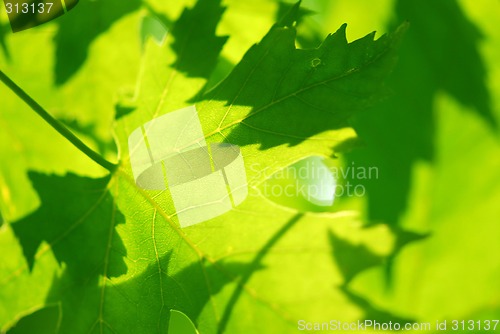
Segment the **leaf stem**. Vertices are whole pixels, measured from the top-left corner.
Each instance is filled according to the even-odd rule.
[[[32,98],[20,87],[13,81],[2,71],[0,69],[0,80],[21,99],[34,111],[58,132],[73,144],[78,149],[88,157],[101,166],[111,172],[114,172],[117,167],[117,165],[110,162],[105,159],[98,153],[93,150],[84,143],[64,125],[59,121],[53,117],[39,104]]]

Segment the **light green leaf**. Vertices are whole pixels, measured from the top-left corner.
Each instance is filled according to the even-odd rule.
[[[166,333],[171,309],[178,310],[190,318],[200,333],[216,333],[267,332],[272,324],[272,331],[280,333],[295,332],[298,319],[319,320],[333,312],[339,318],[355,320],[366,305],[333,286],[345,283],[343,263],[332,265],[329,232],[347,240],[362,240],[367,254],[387,255],[392,241],[390,231],[382,227],[365,230],[361,228],[362,219],[353,211],[317,213],[296,211],[276,204],[263,197],[256,186],[272,173],[303,157],[313,154],[330,155],[333,147],[354,135],[345,122],[348,117],[384,96],[383,81],[394,66],[397,43],[404,29],[374,41],[373,34],[352,43],[346,43],[344,26],[315,50],[297,50],[294,44],[297,6],[286,17],[273,27],[263,41],[251,49],[227,79],[197,105],[206,136],[211,142],[229,141],[242,146],[251,193],[241,206],[217,218],[185,229],[179,228],[170,193],[141,190],[132,178],[127,147],[128,134],[151,119],[189,104],[191,99],[204,85],[224,39],[214,35],[216,22],[212,22],[214,43],[206,43],[185,32],[170,35],[163,46],[147,41],[138,88],[135,97],[136,110],[117,120],[117,135],[120,148],[120,168],[109,177],[94,179],[73,175],[59,176],[31,173],[31,180],[41,200],[39,210],[6,228],[15,231],[30,266],[35,273],[39,262],[54,257],[62,268],[50,267],[55,276],[44,303],[60,305],[62,315],[58,327],[62,333]],[[187,15],[191,28],[203,18],[222,14],[219,1],[200,0],[196,6],[209,6],[200,12],[198,7],[186,11],[176,25],[184,26]],[[4,314],[2,321],[12,325],[14,316],[26,311],[28,302]],[[200,56],[204,61],[204,69],[195,67]],[[0,287],[0,296],[7,295],[7,285]],[[29,278],[26,265],[17,270]],[[377,245],[381,241],[389,246],[380,250]],[[291,103],[296,97],[305,103]],[[8,284],[16,284],[16,276]]]
[[[120,159],[119,169],[107,175],[34,116],[7,88],[0,86],[0,210],[5,220],[0,230],[0,333],[166,333],[177,322],[170,315],[183,313],[200,333],[297,333],[298,319],[312,322],[373,320],[397,323],[460,319],[498,320],[500,288],[499,252],[500,146],[493,124],[498,124],[500,77],[499,56],[498,1],[471,2],[454,0],[422,3],[417,0],[343,1],[303,0],[319,13],[299,20],[302,10],[270,0],[224,0],[225,13],[218,0],[145,1],[138,12],[138,1],[122,4],[116,0],[93,3],[89,0],[83,16],[73,21],[79,7],[60,20],[17,35],[0,29],[0,67],[45,107],[109,160]],[[132,131],[155,118],[195,103],[208,141],[240,144],[249,183],[249,196],[240,206],[214,219],[181,230],[169,192],[143,191],[133,181],[126,140]],[[378,168],[381,177],[366,185],[368,196],[335,202],[331,207],[312,208],[312,204],[268,197],[262,189],[283,171],[309,159],[327,161],[330,157],[338,167],[354,162]],[[369,106],[386,96],[383,81],[393,65],[400,31],[375,40],[370,36],[347,44],[343,28],[327,39],[319,49],[301,50],[296,46],[316,47],[315,41],[349,21],[348,36],[362,36],[372,29],[383,30],[410,18],[411,28],[401,45],[399,66],[387,83],[394,93],[374,108]],[[141,49],[140,22],[151,15],[159,19],[172,33],[161,46],[150,40]],[[252,43],[265,34],[275,16],[293,9],[260,43],[252,47],[230,75],[205,96],[199,95],[229,73]],[[72,71],[64,84],[54,87],[54,68],[66,64]],[[114,121],[119,153],[109,149]],[[76,46],[77,61],[64,60]],[[124,97],[115,116],[116,95]],[[94,22],[95,26],[83,27],[72,22]],[[6,15],[0,10],[0,23],[5,29]],[[63,18],[69,34],[58,30]],[[342,150],[359,148],[346,158]],[[348,126],[353,114],[357,133]],[[331,87],[316,84],[332,79]],[[56,60],[56,50],[68,53]],[[101,11],[119,5],[117,12]],[[83,44],[76,44],[81,33]]]

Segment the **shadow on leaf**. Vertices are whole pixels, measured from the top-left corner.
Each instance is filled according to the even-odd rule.
[[[226,8],[221,5],[221,0],[198,0],[194,7],[185,9],[173,26],[171,33],[174,38],[172,49],[177,54],[176,60],[172,67],[189,77],[196,78],[204,78],[208,80],[211,76],[215,69],[222,49],[228,39],[228,36],[216,36],[216,29]],[[209,87],[208,81],[203,88],[192,97],[191,102],[197,101],[204,91]],[[224,64],[228,61],[224,58],[220,60]]]
[[[350,301],[353,304],[360,308],[363,312],[362,321],[367,320],[388,323],[389,321],[403,325],[414,321],[410,319],[403,318],[375,306],[369,301],[363,297],[356,294],[349,290],[348,284],[359,274],[368,269],[382,265],[385,261],[385,258],[372,252],[365,245],[355,245],[346,240],[337,237],[334,233],[330,232],[329,234],[332,251],[332,255],[335,263],[341,272],[345,282],[338,288]]]
[[[198,0],[193,8],[189,9],[185,9],[174,25],[171,32],[174,38],[172,48],[177,55],[177,59],[173,67],[191,77],[208,78],[216,65],[220,53],[228,38],[227,36],[216,36],[216,29],[221,17],[225,10],[221,5],[221,0]]]
[[[344,286],[345,287],[340,287],[340,289],[350,301],[358,307],[363,310],[362,321],[369,321],[381,323],[388,323],[390,322],[400,324],[402,328],[405,324],[409,323],[413,323],[416,321],[410,319],[401,317],[390,312],[384,310],[375,306],[364,298],[348,290],[348,288]]]
[[[59,26],[55,39],[56,44],[55,83],[61,85],[67,82],[78,70],[82,65],[87,57],[89,48],[92,42],[101,34],[105,32],[117,21],[126,15],[135,11],[140,8],[141,0],[130,0],[126,1],[114,0],[99,1],[81,0],[76,8],[66,14],[56,21]]]
[[[356,184],[362,184],[367,191],[369,219],[372,224],[381,222],[396,225],[407,206],[414,163],[418,161],[432,162],[434,158],[435,114],[435,98],[439,92],[444,91],[464,105],[472,108],[495,130],[497,126],[490,105],[490,96],[486,83],[486,72],[484,63],[478,51],[481,35],[477,27],[469,21],[456,1],[423,2],[416,0],[396,1],[396,23],[407,19],[410,23],[410,28],[401,45],[400,52],[400,60],[388,84],[394,91],[394,95],[384,103],[354,117],[352,123],[364,146],[348,153],[348,164],[354,163],[358,166],[376,166],[380,171],[378,179],[366,180],[350,180]]]
[[[22,318],[9,333],[18,333],[26,328],[38,328],[37,333],[57,327],[61,333],[74,333],[76,329],[88,332],[108,330],[121,333],[138,332],[146,329],[150,333],[167,331],[170,309],[180,310],[198,325],[197,320],[212,296],[218,293],[224,286],[237,278],[239,273],[252,272],[259,269],[253,264],[226,262],[209,263],[204,260],[195,262],[176,272],[169,272],[177,267],[177,263],[172,264],[171,259],[180,255],[173,249],[156,260],[149,259],[150,264],[141,272],[124,281],[112,282],[113,278],[127,274],[124,258],[127,254],[121,239],[115,229],[116,225],[125,223],[125,218],[118,209],[109,190],[111,178],[91,179],[69,174],[63,177],[30,172],[29,177],[40,197],[41,205],[36,212],[11,225],[23,248],[23,252],[31,269],[38,257],[47,251],[51,250],[63,269],[63,273],[54,279],[46,301],[46,305],[58,305],[57,309],[47,308],[39,310]],[[51,248],[43,248],[42,244]]]
[[[244,287],[248,282],[253,274],[262,266],[262,261],[276,243],[303,217],[303,213],[298,213],[279,229],[266,243],[258,252],[249,265],[246,271],[238,282],[236,287],[231,296],[226,306],[218,326],[217,333],[221,334],[225,332],[228,322],[236,304],[243,291]]]
[[[67,271],[76,278],[80,277],[86,280],[92,276],[97,277],[97,270],[104,265],[104,258],[111,259],[114,265],[108,273],[111,278],[126,273],[126,267],[122,259],[126,251],[114,228],[118,224],[124,223],[124,218],[114,205],[114,201],[107,189],[110,178],[94,179],[82,177],[71,174],[64,176],[47,175],[34,172],[28,174],[33,186],[37,191],[41,202],[40,207],[34,213],[11,225],[22,246],[23,252],[31,269],[42,241],[47,243],[58,261],[65,264]],[[113,251],[109,252],[111,246]]]
[[[9,329],[5,334],[25,334],[29,333],[44,334],[53,334],[58,332],[58,325],[60,321],[61,314],[58,305],[53,306],[48,306],[32,313],[22,318],[17,322],[15,326]]]
[[[334,233],[330,232],[329,235],[331,246],[333,249],[333,256],[336,264],[344,277],[344,286],[347,286],[354,277],[364,270],[381,265],[384,259],[383,257],[375,254],[363,245],[354,245],[336,236]]]

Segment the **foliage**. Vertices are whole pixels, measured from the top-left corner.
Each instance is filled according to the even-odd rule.
[[[5,15],[0,16],[0,67],[29,94],[105,159],[117,162],[117,169],[104,170],[41,120],[3,84],[0,88],[0,248],[4,254],[0,263],[0,333],[161,333],[181,331],[168,322],[180,311],[190,319],[200,333],[295,333],[299,319],[314,322],[372,320],[403,323],[461,319],[496,319],[500,316],[499,255],[500,146],[497,133],[499,99],[490,92],[500,87],[499,47],[494,44],[500,37],[494,16],[486,15],[500,5],[492,0],[484,5],[442,0],[422,5],[416,0],[394,1],[394,16],[381,16],[378,28],[359,21],[364,17],[377,17],[378,9],[365,1],[343,2],[304,1],[303,5],[263,0],[239,1],[100,1],[82,0],[76,8],[53,22],[19,34],[9,34]],[[136,186],[131,171],[127,141],[131,131],[156,117],[195,103],[208,142],[229,142],[241,146],[249,184],[249,196],[242,205],[212,220],[181,230],[169,191],[145,191]],[[381,178],[366,180],[344,180],[362,184],[367,192],[363,197],[341,198],[329,207],[302,206],[266,196],[262,190],[272,176],[302,159],[314,156],[326,157],[335,166],[377,166]],[[346,36],[352,26],[356,32],[377,28],[390,31],[377,39],[374,32],[356,40]],[[170,32],[161,44],[152,28],[165,26]],[[490,38],[481,44],[482,33]]]

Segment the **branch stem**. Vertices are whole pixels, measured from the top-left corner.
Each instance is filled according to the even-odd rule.
[[[111,172],[114,172],[117,167],[117,165],[108,161],[99,154],[93,150],[84,143],[64,125],[59,121],[53,117],[39,104],[31,97],[26,92],[7,76],[4,72],[0,70],[0,81],[2,82],[34,111],[51,126],[64,137],[68,140],[78,149],[88,157],[101,166]]]

